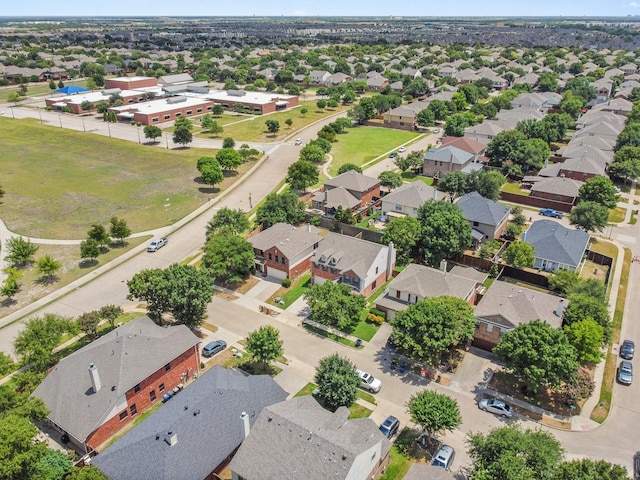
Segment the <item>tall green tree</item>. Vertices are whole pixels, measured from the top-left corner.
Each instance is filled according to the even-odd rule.
[[[449,296],[441,296],[422,299],[396,314],[390,322],[393,328],[392,337],[394,344],[411,357],[432,365],[438,365],[446,352],[453,347],[463,344],[474,336],[476,320],[472,307],[464,300]]]
[[[302,148],[299,155],[299,159],[307,161],[316,164],[322,163],[325,159],[325,152],[320,145],[310,143]]]
[[[120,244],[124,244],[124,239],[131,235],[131,230],[128,226],[126,220],[113,216],[110,220],[110,236],[119,240]]]
[[[398,263],[403,264],[408,264],[411,260],[411,254],[414,248],[417,244],[420,238],[421,232],[421,226],[418,220],[410,216],[407,216],[399,218],[395,218],[386,224],[384,233],[381,240],[382,244],[389,244],[389,242],[393,242],[397,255]]]
[[[457,198],[469,192],[468,187],[469,187],[468,176],[467,174],[461,171],[447,172],[438,182],[437,189],[448,194],[450,200],[453,201]]]
[[[339,167],[337,174],[339,175],[348,171],[353,170],[357,172],[358,173],[362,173],[362,169],[361,167],[354,163],[345,163]]]
[[[550,433],[540,430],[523,429],[517,423],[491,430],[489,433],[473,433],[468,436],[469,453],[473,461],[472,478],[492,480],[535,480],[547,478],[551,478],[555,470],[562,461],[563,449],[560,443]]]
[[[37,471],[36,466],[41,459],[47,455],[48,449],[45,443],[37,443],[33,441],[38,432],[37,427],[27,417],[12,413],[0,417],[0,479],[6,480],[21,479],[35,479]]]
[[[506,249],[503,256],[507,264],[518,268],[533,267],[534,263],[535,250],[529,243],[517,240],[511,243]]]
[[[289,166],[286,179],[292,188],[299,190],[306,191],[306,188],[319,182],[319,169],[313,164],[305,160],[299,160]]]
[[[193,135],[191,129],[185,126],[176,126],[174,129],[172,139],[173,142],[182,145],[183,148],[186,148],[187,145],[193,141]]]
[[[53,314],[44,314],[43,316],[33,317],[26,322],[23,329],[19,332],[14,341],[13,345],[15,353],[20,360],[21,364],[26,365],[30,364],[35,371],[44,372],[52,363],[52,355],[53,349],[61,343],[62,339],[65,334],[75,334],[79,332],[77,323],[71,318]]]
[[[104,226],[99,224],[92,224],[90,228],[87,233],[88,239],[94,240],[98,245],[101,248],[110,243],[111,239],[109,234]]]
[[[310,310],[309,318],[314,321],[322,324],[332,326],[342,330],[349,331],[359,323],[362,312],[366,305],[366,299],[361,295],[353,295],[351,288],[347,285],[328,281],[323,283],[314,285],[304,293],[304,297]]]
[[[269,133],[274,136],[276,136],[280,129],[280,125],[279,121],[271,119],[265,121],[265,124],[267,128],[268,133]]]
[[[595,202],[609,209],[615,208],[619,199],[619,196],[613,183],[609,178],[600,175],[587,179],[579,189],[578,202],[589,201]]]
[[[92,340],[97,338],[98,328],[101,318],[98,311],[92,311],[90,312],[86,312],[81,315],[77,318],[77,322],[81,330]]]
[[[594,201],[582,201],[575,206],[572,210],[569,217],[570,223],[579,227],[588,232],[600,232],[607,226],[609,213],[608,208]]]
[[[578,370],[577,352],[569,342],[563,330],[554,328],[545,322],[536,320],[518,325],[515,329],[504,333],[498,345],[492,350],[505,364],[508,371],[521,378],[526,384],[528,390],[536,394],[541,386],[559,387],[563,382],[569,382]]]
[[[609,311],[606,303],[600,299],[592,296],[588,293],[577,292],[569,294],[569,304],[565,310],[563,318],[565,324],[570,325],[586,318],[590,318],[596,321],[603,329],[604,337],[603,339],[606,344],[610,340],[612,333],[612,325]]]
[[[267,228],[279,222],[288,223],[294,225],[303,221],[305,217],[305,208],[303,203],[294,192],[286,191],[281,194],[273,193],[269,194],[258,208],[256,212],[256,219],[258,223],[262,223]]]
[[[390,189],[394,189],[400,187],[403,183],[403,179],[400,173],[392,171],[383,171],[377,176],[380,181],[382,186]]]
[[[222,234],[214,236],[208,239],[205,245],[204,254],[202,261],[203,267],[209,271],[212,276],[221,281],[227,283],[237,283],[248,279],[254,267],[255,256],[252,244],[240,236],[234,235],[224,231]]]
[[[36,268],[38,272],[46,281],[50,282],[54,280],[57,272],[62,268],[62,263],[54,258],[47,254],[43,257],[37,260],[36,264]]]
[[[425,389],[411,396],[407,406],[412,422],[420,426],[428,435],[428,441],[429,443],[434,433],[443,430],[448,431],[452,431],[460,425],[462,421],[459,407],[456,401],[447,395],[430,390]]]
[[[325,407],[333,411],[337,410],[341,406],[349,407],[355,401],[360,380],[357,375],[355,366],[346,358],[342,357],[337,354],[333,354],[320,360],[316,369],[314,380],[318,387],[319,392],[318,395]]]
[[[591,318],[584,319],[565,326],[564,329],[570,344],[576,349],[578,361],[582,363],[592,363],[597,364],[603,357],[602,349],[604,338],[604,328]]]
[[[271,362],[281,356],[283,352],[282,346],[283,342],[280,338],[278,329],[270,325],[265,325],[254,331],[249,334],[246,345],[247,352],[251,355],[253,359],[264,364],[265,372]]]
[[[36,245],[32,244],[30,240],[26,240],[22,237],[11,237],[5,242],[4,247],[6,250],[6,260],[11,266],[21,267],[25,266],[33,262],[33,258],[39,247]]]
[[[214,215],[207,225],[206,230],[206,235],[207,239],[215,235],[219,235],[225,233],[236,234],[240,234],[250,227],[250,223],[245,213],[239,209],[231,209],[227,207],[221,207]]]
[[[198,269],[189,265],[174,264],[165,269],[146,269],[134,275],[127,283],[129,291],[127,298],[146,301],[148,314],[156,323],[161,324],[163,314],[168,313],[172,315],[176,323],[183,324],[194,331],[202,324],[206,316],[206,309],[213,296],[213,281],[206,269]]]
[[[231,148],[223,148],[217,152],[215,158],[219,164],[222,169],[227,170],[236,170],[243,162],[242,157],[239,152]]]
[[[558,465],[549,480],[631,480],[626,469],[619,465],[613,464],[603,460],[593,460],[587,458],[583,459],[566,461]]]
[[[143,129],[144,137],[150,139],[155,142],[157,138],[162,136],[162,131],[159,126],[151,125],[146,125]]]
[[[429,200],[418,209],[418,219],[422,226],[422,234],[421,245],[422,253],[430,265],[439,267],[440,261],[462,252],[471,245],[471,229],[459,206],[448,202]]]
[[[97,311],[101,319],[104,319],[108,321],[111,328],[115,328],[115,320],[119,317],[125,313],[121,307],[114,305],[110,304],[102,307]]]

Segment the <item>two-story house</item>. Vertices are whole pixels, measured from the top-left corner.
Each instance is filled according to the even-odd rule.
[[[317,192],[311,199],[313,208],[321,209],[331,216],[339,206],[346,209],[355,211],[366,208],[371,205],[380,198],[380,180],[359,173],[352,170],[325,181],[323,191]]]
[[[399,217],[406,216],[417,218],[418,208],[429,200],[442,200],[446,198],[446,194],[437,190],[433,187],[427,185],[423,182],[418,181],[405,184],[390,193],[382,198],[381,203],[382,208],[381,214],[388,220]]]
[[[387,246],[348,236],[330,232],[320,243],[311,261],[312,283],[319,284],[329,281],[339,282],[350,286],[354,292],[366,296],[370,295],[391,277],[396,261],[396,252],[392,242]]]
[[[465,173],[469,173],[475,170],[479,170],[483,168],[482,164],[474,161],[475,157],[474,155],[459,148],[451,146],[445,147],[431,148],[424,154],[423,161],[423,175],[433,177],[441,177],[450,172],[461,171]]]
[[[297,227],[284,223],[278,223],[249,238],[249,242],[253,245],[255,255],[256,270],[264,276],[268,275],[280,279],[290,278],[294,279],[310,269],[310,259],[322,238],[317,227],[310,225]]]
[[[473,244],[477,247],[480,243],[498,238],[504,230],[508,222],[511,208],[482,196],[477,192],[471,192],[457,199],[457,203],[471,227]]]

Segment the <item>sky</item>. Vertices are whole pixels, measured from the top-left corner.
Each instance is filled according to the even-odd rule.
[[[59,2],[48,0],[36,0],[18,1],[2,0],[1,16],[232,16],[437,16],[617,16],[640,15],[640,0],[538,0],[534,1],[512,0],[455,0],[451,2],[427,0],[319,0],[312,2],[301,0],[246,0],[242,1],[202,0],[194,2],[178,2],[174,0],[120,0],[98,1],[65,0]]]

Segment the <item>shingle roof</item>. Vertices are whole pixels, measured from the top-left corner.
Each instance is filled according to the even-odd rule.
[[[389,248],[386,246],[341,234],[329,232],[327,236],[321,241],[314,257],[314,261],[326,264],[343,272],[351,270],[361,279],[365,279],[369,269],[382,250]]]
[[[383,201],[410,207],[418,208],[428,200],[441,200],[447,196],[443,193],[432,187],[427,185],[423,182],[418,181],[405,184],[383,197]]]
[[[560,164],[561,170],[591,174],[600,175],[605,175],[606,162],[601,162],[594,158],[585,156],[577,157],[569,158]]]
[[[488,225],[496,226],[501,224],[508,215],[511,209],[506,206],[482,196],[477,192],[471,192],[458,199],[456,203],[461,209],[465,218],[471,222],[476,222]]]
[[[296,227],[285,223],[277,223],[271,227],[257,234],[249,239],[250,243],[256,248],[263,251],[276,246],[288,258],[292,258],[299,254],[321,240],[322,238],[317,227],[310,225],[300,227]]]
[[[329,209],[341,206],[345,209],[352,209],[360,204],[360,200],[354,196],[346,189],[342,187],[338,187],[322,192],[318,192],[313,195],[312,200],[317,202],[321,202],[325,208]]]
[[[390,282],[389,289],[398,290],[416,295],[421,298],[434,297],[444,295],[453,296],[459,298],[466,299],[473,290],[478,281],[475,275],[467,275],[468,270],[475,272],[475,270],[468,268],[459,269],[445,274],[440,270],[422,265],[414,264],[409,264],[401,273]]]
[[[351,469],[362,469],[363,465],[353,463],[357,456],[369,451],[376,453],[376,462],[388,454],[391,444],[380,432],[373,420],[366,418],[348,420],[349,411],[343,406],[333,413],[322,408],[312,396],[303,396],[265,407],[254,425],[249,436],[242,445],[231,462],[231,470],[247,480],[279,480],[287,478],[314,480],[357,478],[365,479],[369,472],[359,472]]]
[[[538,192],[555,194],[573,197],[577,197],[580,188],[584,182],[562,177],[552,177],[548,178],[545,178],[534,185],[531,189],[532,192]]]
[[[456,478],[448,470],[428,464],[413,463],[402,480],[453,480]]]
[[[474,155],[484,151],[488,147],[484,144],[467,137],[458,137],[448,136],[443,138],[442,146],[453,146],[463,150]]]
[[[157,326],[148,316],[141,316],[116,329],[63,359],[47,376],[34,392],[33,395],[42,399],[50,411],[49,418],[59,426],[80,441],[84,441],[100,424],[113,415],[126,392],[171,361],[199,343],[200,339],[184,325],[165,327]],[[102,386],[96,394],[93,391],[88,370],[89,364],[94,364],[98,370]]]
[[[459,148],[452,146],[445,146],[447,147],[432,148],[425,153],[424,158],[426,160],[431,160],[463,165],[469,162],[473,159],[474,155]]]
[[[583,230],[571,229],[565,227],[559,223],[552,220],[539,220],[534,222],[530,227],[523,235],[523,240],[530,244],[535,248],[535,257],[565,264],[576,266],[580,264],[590,238],[589,234]]]
[[[561,299],[566,306],[567,301],[556,296],[497,280],[499,281],[494,281],[476,307],[475,316],[479,318],[487,318],[498,316],[502,317],[514,327],[520,324],[529,322],[536,319],[543,321],[556,328],[561,328],[563,319],[555,314]]]
[[[351,170],[326,181],[324,185],[334,188],[340,187],[357,192],[364,192],[375,186],[380,184],[380,180],[358,173],[353,170]]]
[[[263,408],[274,403],[282,402],[288,394],[267,375],[246,376],[238,371],[215,366],[95,458],[93,462],[105,475],[114,480],[127,480],[133,478],[141,480],[200,480],[206,477],[237,448],[244,439],[244,425],[240,416],[244,411],[250,416],[250,424],[254,424]],[[177,442],[172,447],[165,441],[166,433],[172,431],[177,437]]]

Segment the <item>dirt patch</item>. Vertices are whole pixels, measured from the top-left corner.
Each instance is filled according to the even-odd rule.
[[[218,291],[217,293],[216,291],[216,296],[223,298],[227,300],[235,300],[239,298],[239,297],[232,294],[230,294],[226,292],[222,292]]]
[[[259,283],[259,279],[253,276],[251,276],[248,280],[233,289],[235,291],[242,294],[245,294],[255,286]]]
[[[557,419],[544,415],[543,415],[540,421],[541,424],[551,427],[560,429],[571,430],[571,422],[563,420]]]
[[[607,277],[609,269],[606,265],[600,265],[586,259],[584,267],[581,273],[581,277],[585,279],[596,279],[604,283]]]

